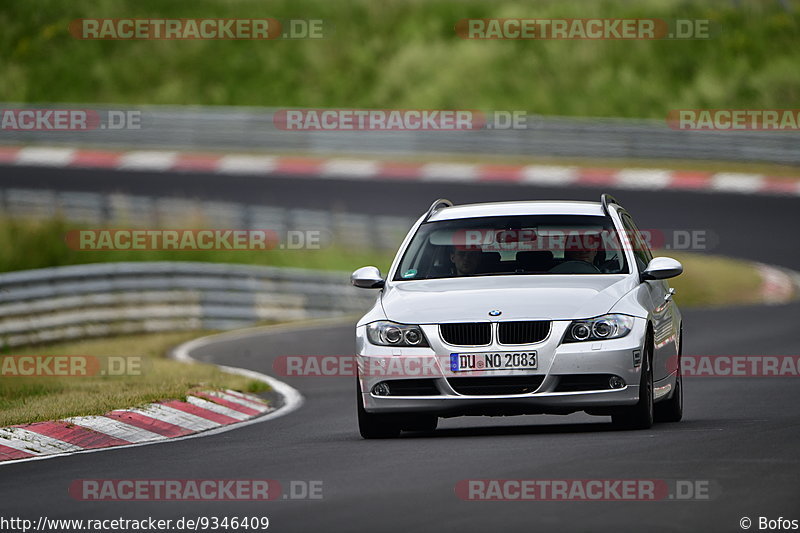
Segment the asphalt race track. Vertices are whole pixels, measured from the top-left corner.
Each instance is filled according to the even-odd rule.
[[[355,417],[354,377],[285,378],[306,397],[302,408],[283,417],[205,438],[0,466],[0,504],[6,516],[75,518],[238,516],[269,516],[271,531],[670,531],[740,531],[739,518],[750,516],[757,530],[758,516],[800,518],[800,454],[800,389],[792,378],[686,378],[684,422],[658,425],[647,431],[616,431],[607,418],[582,415],[446,419],[434,433],[407,434],[393,441],[364,441],[358,435]],[[521,187],[507,185],[350,182],[293,178],[234,178],[195,173],[156,179],[157,175],[7,167],[0,170],[1,185],[101,191],[121,190],[139,194],[175,194],[300,207],[338,207],[358,211],[409,215],[418,213],[439,195],[461,202],[527,198],[597,199],[600,190]],[[725,194],[614,191],[643,227],[706,229],[718,236],[717,252],[800,269],[800,253],[796,239],[780,240],[799,228],[798,199]],[[709,481],[711,499],[695,501],[617,502],[473,502],[460,500],[454,492],[456,482],[467,479],[652,479]],[[259,479],[323,481],[323,500],[265,502],[80,502],[66,492],[73,479]],[[777,306],[684,311],[685,355],[797,355],[800,303]],[[210,344],[192,353],[197,358],[273,374],[273,360],[280,355],[341,355],[353,352],[353,323],[263,333]]]

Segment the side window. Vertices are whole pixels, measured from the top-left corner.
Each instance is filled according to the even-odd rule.
[[[633,251],[639,271],[642,272],[653,257],[645,241],[630,216],[622,212],[621,219],[633,247]]]
[[[641,232],[631,218],[629,216],[627,217],[631,220],[631,224],[640,243],[640,247],[644,254],[646,258],[648,264],[653,258],[653,256],[649,246],[650,238],[649,234],[646,239],[642,232]]]

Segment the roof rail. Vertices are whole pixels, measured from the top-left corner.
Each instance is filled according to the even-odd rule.
[[[435,212],[441,208],[452,207],[453,203],[447,199],[440,198],[434,201],[426,213],[423,222],[427,221]]]
[[[601,202],[603,210],[606,215],[609,215],[609,207],[611,204],[615,204],[621,207],[621,205],[612,195],[605,193],[601,195]]]

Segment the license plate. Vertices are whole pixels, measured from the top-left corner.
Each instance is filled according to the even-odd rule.
[[[537,358],[535,350],[526,352],[493,352],[471,353],[450,353],[450,370],[454,372],[473,371],[510,370],[521,369],[528,370],[537,369]]]

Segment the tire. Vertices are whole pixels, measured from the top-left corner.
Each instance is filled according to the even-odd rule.
[[[652,335],[648,334],[642,361],[642,367],[640,383],[639,387],[640,395],[639,401],[634,406],[622,409],[616,413],[612,415],[612,421],[615,426],[625,429],[647,429],[651,428],[654,422],[653,379],[652,361],[653,351]]]
[[[401,432],[400,421],[396,415],[387,415],[375,414],[366,412],[364,408],[362,395],[357,380],[356,385],[358,422],[360,435],[365,439],[377,439],[396,438]]]
[[[432,432],[438,427],[438,417],[434,415],[406,415],[401,425],[402,430],[407,431],[419,431]]]
[[[678,365],[675,388],[670,399],[660,402],[656,404],[654,413],[656,422],[677,422],[681,421],[683,413],[683,393],[681,365],[682,347],[682,339],[678,354]]]

